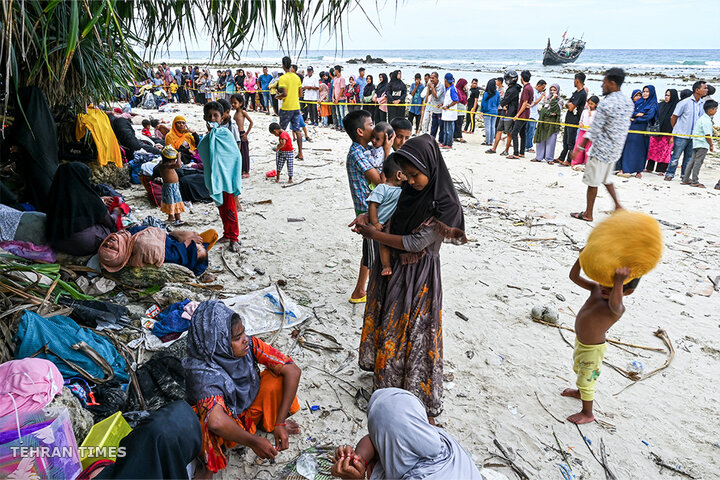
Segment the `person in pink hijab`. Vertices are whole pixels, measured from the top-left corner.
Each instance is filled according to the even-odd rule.
[[[250,111],[254,111],[256,107],[256,92],[257,80],[253,72],[248,70],[244,81],[245,93],[246,97],[245,102],[246,107],[248,107]],[[252,107],[249,106],[252,101]]]

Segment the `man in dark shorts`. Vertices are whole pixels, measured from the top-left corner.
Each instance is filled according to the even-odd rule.
[[[282,105],[279,112],[279,122],[281,129],[285,130],[289,124],[295,136],[298,151],[297,160],[303,160],[302,145],[302,117],[300,107],[299,98],[301,93],[302,83],[299,76],[291,71],[292,60],[286,55],[282,60],[282,66],[285,73],[279,79],[277,87],[279,92],[276,96],[277,100],[282,100]]]

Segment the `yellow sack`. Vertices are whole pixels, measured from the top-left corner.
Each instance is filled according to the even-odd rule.
[[[588,277],[604,286],[612,286],[614,282],[614,274],[617,269],[623,267],[631,267],[631,274],[625,283],[642,276],[654,269],[661,257],[663,248],[662,234],[658,222],[653,218],[643,213],[620,210],[599,224],[590,234],[586,245],[579,257],[581,267]]]
[[[108,116],[102,111],[94,107],[90,106],[87,114],[78,114],[76,122],[76,137],[77,141],[81,141],[85,136],[87,130],[89,130],[95,143],[98,154],[98,163],[102,166],[112,162],[119,168],[123,166],[121,153],[119,144],[111,126]]]

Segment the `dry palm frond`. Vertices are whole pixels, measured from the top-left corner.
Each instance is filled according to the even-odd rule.
[[[475,199],[474,190],[474,186],[472,180],[468,178],[465,174],[461,174],[461,176],[453,178],[453,183],[455,187],[458,192],[469,196]]]

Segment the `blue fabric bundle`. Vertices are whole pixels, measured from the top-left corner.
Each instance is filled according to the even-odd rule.
[[[25,311],[19,323],[18,330],[12,341],[16,344],[14,355],[16,359],[28,358],[47,344],[50,350],[81,367],[94,377],[101,378],[106,376],[99,366],[83,353],[72,349],[73,344],[84,341],[109,363],[115,374],[115,378],[124,384],[128,381],[127,366],[125,360],[117,351],[112,343],[107,339],[86,328],[81,327],[69,317],[63,316],[56,316],[45,318],[33,312]],[[41,353],[37,357],[52,361],[58,368],[64,378],[71,378],[79,374],[55,356]]]
[[[158,321],[153,328],[153,334],[159,338],[171,333],[182,332],[187,331],[190,325],[190,321],[182,318],[185,306],[191,301],[186,299],[186,300],[170,305],[157,316]]]

